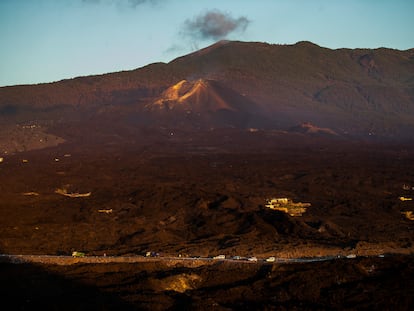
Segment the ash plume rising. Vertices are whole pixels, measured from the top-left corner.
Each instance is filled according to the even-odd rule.
[[[218,10],[210,10],[191,19],[187,19],[184,23],[183,28],[181,33],[182,35],[194,40],[208,40],[210,39],[217,40],[225,38],[229,34],[237,31],[243,33],[251,22],[244,16],[234,18],[227,13],[224,13]]]

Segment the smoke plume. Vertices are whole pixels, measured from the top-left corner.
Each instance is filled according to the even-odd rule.
[[[245,31],[250,22],[247,18],[243,16],[238,18],[234,18],[229,15],[218,10],[211,10],[192,19],[187,19],[184,24],[181,34],[195,40],[206,40],[210,39],[217,40],[225,38],[229,34],[237,31],[241,33]]]

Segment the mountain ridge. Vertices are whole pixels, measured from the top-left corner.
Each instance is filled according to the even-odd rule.
[[[210,46],[177,58],[168,63],[155,63],[133,70],[64,80],[46,84],[4,87],[0,88],[0,115],[7,115],[26,110],[46,110],[59,106],[102,111],[102,107],[116,107],[119,111],[124,105],[134,106],[135,113],[143,113],[145,105],[156,100],[170,87],[183,80],[193,81],[199,79],[213,81],[251,100],[267,118],[273,120],[273,128],[285,129],[308,121],[320,127],[332,128],[336,132],[344,132],[367,135],[369,133],[389,137],[411,137],[410,130],[414,128],[414,49],[401,51],[386,48],[370,49],[328,49],[306,41],[301,41],[292,45],[278,45],[258,42],[220,41]]]

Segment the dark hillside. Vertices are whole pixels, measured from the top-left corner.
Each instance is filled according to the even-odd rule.
[[[183,80],[194,81],[198,79],[212,80],[251,100],[260,113],[271,119],[274,128],[285,129],[308,121],[318,126],[330,128],[337,132],[358,135],[370,135],[393,138],[410,138],[414,128],[414,50],[401,51],[382,48],[378,49],[343,49],[333,50],[321,47],[309,42],[299,42],[294,45],[274,45],[263,43],[220,41],[212,46],[174,60],[168,64],[156,63],[134,70],[95,76],[81,77],[48,84],[19,86],[0,88],[0,114],[4,116],[14,115],[28,110],[36,110],[66,105],[101,113],[108,110],[121,112],[126,109],[140,115],[145,105],[157,100],[165,90]],[[169,117],[173,119],[177,117],[171,113]]]

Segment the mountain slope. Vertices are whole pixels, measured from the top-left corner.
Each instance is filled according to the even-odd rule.
[[[108,110],[121,112],[125,108],[137,114],[148,112],[148,103],[173,103],[165,95],[169,88],[182,81],[209,81],[249,99],[252,110],[272,121],[272,127],[284,129],[307,122],[323,127],[331,128],[336,132],[363,135],[373,134],[386,137],[411,137],[414,130],[414,49],[403,51],[387,49],[343,49],[333,50],[321,47],[309,42],[300,42],[294,45],[274,45],[263,43],[221,41],[209,47],[174,60],[168,64],[156,63],[135,70],[96,76],[83,77],[47,84],[0,88],[0,115],[6,116],[15,115],[25,111],[38,111],[44,113],[57,107],[76,107],[76,109],[102,112]],[[200,111],[225,107],[224,111],[233,111],[236,100],[221,102],[221,96],[215,96],[213,91],[203,92],[201,86],[181,101],[187,109],[194,98],[210,98],[202,102],[211,106]],[[176,118],[170,113],[170,118]]]
[[[231,127],[242,128],[258,126],[265,126],[267,122],[266,118],[260,116],[260,109],[253,101],[216,81],[212,80],[207,80],[199,79],[194,81],[182,80],[166,89],[156,100],[153,100],[145,106],[145,112],[155,119],[158,124],[169,126],[178,126],[185,127],[191,125],[200,128],[223,127]]]
[[[202,112],[208,111],[211,112],[215,112],[219,110],[227,110],[234,111],[235,109],[232,105],[233,100],[228,101],[224,98],[224,94],[220,94],[213,82],[200,79],[192,83],[185,80],[183,80],[165,90],[160,98],[153,103],[152,107],[165,108],[169,110],[182,109],[189,111]]]

